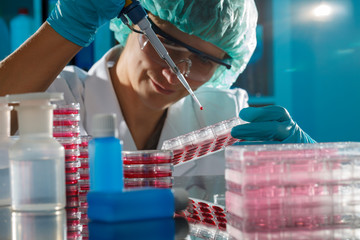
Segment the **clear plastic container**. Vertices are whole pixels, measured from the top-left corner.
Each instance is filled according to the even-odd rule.
[[[226,163],[225,177],[226,181],[226,208],[228,212],[228,231],[236,239],[334,239],[356,239],[359,235],[358,227],[360,208],[360,166],[359,162],[360,156],[360,143],[352,142],[336,142],[334,143],[299,144],[287,144],[236,146],[227,147],[225,151]]]
[[[52,137],[52,119],[54,106],[50,104],[50,100],[59,100],[63,98],[63,94],[59,93],[26,93],[28,94],[7,95],[9,102],[20,102],[19,106],[15,108],[18,112],[19,128],[20,137],[12,146],[9,152],[11,172],[11,183],[12,209],[18,211],[37,211],[57,210],[65,207],[65,154],[64,147]]]
[[[10,182],[10,169],[9,154],[9,150],[10,146],[15,142],[10,136],[10,112],[12,109],[12,107],[8,106],[7,101],[5,97],[0,97],[0,206],[11,205]]]
[[[53,110],[54,117],[56,120],[57,116],[58,115],[66,115],[70,118],[77,117],[80,112],[80,104],[78,103],[71,103],[69,104],[60,104],[56,105],[56,109]]]
[[[56,211],[50,211],[16,212],[12,212],[12,238],[9,239],[66,239],[66,211],[64,209]]]
[[[128,165],[124,164],[124,170],[123,168],[125,178],[146,178],[167,177],[171,177],[172,175],[173,169],[172,164],[167,163],[169,164],[136,164]]]
[[[173,185],[173,177],[166,177],[160,178],[124,178],[124,184],[125,188],[133,188],[146,187],[165,188],[171,188]]]
[[[182,164],[188,161],[197,159],[212,153],[219,151],[223,149],[227,146],[231,145],[241,140],[231,137],[231,129],[235,126],[241,124],[242,122],[239,117],[235,117],[198,130],[179,136],[175,138],[164,141],[162,148],[164,150],[172,150],[174,155],[173,160],[174,165]]]
[[[172,151],[166,150],[145,150],[143,151],[123,151],[122,156],[124,165],[143,164],[162,164],[171,163],[171,162],[173,155]]]
[[[183,212],[177,213],[187,218],[188,222],[194,224],[202,224],[213,227],[218,228],[223,231],[227,230],[226,229],[226,225],[227,221],[226,216],[227,212],[224,206],[219,205],[198,199],[190,198],[189,201],[189,206]]]

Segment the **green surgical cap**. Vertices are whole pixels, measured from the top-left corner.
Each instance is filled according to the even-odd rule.
[[[220,88],[229,88],[239,75],[245,68],[256,46],[256,28],[258,16],[254,0],[139,0],[142,6],[154,15],[173,24],[179,29],[184,32],[198,37],[215,45],[227,53],[232,59],[232,66],[230,70],[225,70],[225,66],[220,66],[212,77],[205,85]],[[109,28],[115,32],[115,37],[121,45],[125,46],[126,41],[131,30],[118,19],[112,19]]]

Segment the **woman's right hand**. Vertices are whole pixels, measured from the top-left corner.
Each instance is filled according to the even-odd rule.
[[[47,20],[49,24],[55,31],[68,40],[82,47],[88,46],[93,40],[97,29],[107,21],[118,16],[118,15],[124,6],[126,0],[58,0],[58,1]]]

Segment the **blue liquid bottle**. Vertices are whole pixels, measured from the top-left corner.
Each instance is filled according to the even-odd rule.
[[[121,142],[117,137],[116,114],[98,114],[93,117],[92,130],[93,139],[89,141],[90,181],[90,190],[87,195],[88,205],[88,216],[91,221],[115,222],[150,219],[167,217],[172,218],[175,210],[184,210],[188,202],[187,193],[183,190],[152,188],[133,190],[124,190],[123,183],[123,167]]]
[[[99,114],[93,117],[93,127],[92,135],[93,139],[89,141],[90,175],[90,190],[96,192],[121,192],[123,189],[123,170],[121,141],[117,137],[116,118],[116,114]]]

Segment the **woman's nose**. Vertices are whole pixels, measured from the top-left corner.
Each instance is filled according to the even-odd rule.
[[[162,73],[163,75],[170,84],[175,85],[180,83],[175,73],[173,73],[173,71],[169,68],[164,68],[162,71]]]

